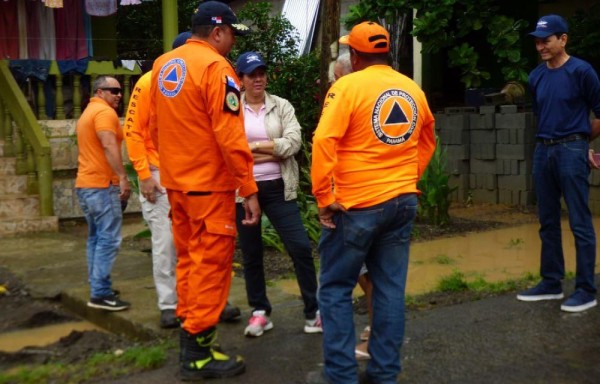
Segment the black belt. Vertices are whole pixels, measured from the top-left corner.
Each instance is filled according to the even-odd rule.
[[[559,138],[555,138],[551,139],[543,138],[538,138],[537,141],[544,144],[545,145],[550,146],[574,141],[583,140],[588,140],[588,136],[581,134],[574,134]]]

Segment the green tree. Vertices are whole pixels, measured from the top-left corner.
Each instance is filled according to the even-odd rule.
[[[498,0],[360,0],[356,6],[351,7],[345,22],[348,28],[363,20],[377,20],[391,32],[392,48],[397,41],[402,42],[412,34],[421,42],[425,53],[436,53],[444,50],[448,50],[448,66],[461,69],[461,80],[467,88],[480,87],[483,80],[490,80],[491,74],[480,65],[480,55],[491,55],[501,67],[505,81],[527,82],[527,59],[521,56],[520,36],[527,23],[523,20],[517,20],[501,14]],[[412,32],[405,28],[390,28],[395,25],[405,25],[407,17],[412,14],[413,9],[418,10],[413,22]],[[475,46],[474,41],[486,42],[490,45]],[[392,59],[397,59],[398,52],[392,50]]]

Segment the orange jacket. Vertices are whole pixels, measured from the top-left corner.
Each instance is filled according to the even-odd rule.
[[[424,94],[415,82],[386,65],[374,65],[340,78],[328,91],[319,123],[314,135],[311,172],[313,189],[319,207],[325,207],[337,201],[346,208],[368,207],[383,202],[401,194],[418,193],[416,184],[427,166],[435,148],[434,119]]]
[[[179,191],[232,191],[239,188],[239,195],[245,197],[258,191],[253,176],[253,158],[247,142],[243,125],[243,113],[240,107],[239,90],[239,81],[231,64],[206,42],[192,39],[180,47],[162,55],[154,62],[151,80],[151,103],[152,107],[150,126],[151,135],[157,146],[161,163],[161,184],[166,188]]]
[[[117,113],[107,102],[100,98],[96,97],[92,97],[77,123],[78,159],[78,169],[75,188],[106,188],[111,184],[119,185],[119,177],[115,174],[107,160],[101,143],[97,135],[98,131],[108,131],[113,132],[116,136],[118,144],[120,148],[123,138],[123,134]]]
[[[143,180],[151,178],[150,165],[160,168],[158,153],[151,138],[149,131],[150,109],[150,93],[151,71],[142,76],[136,83],[130,99],[125,118],[124,127],[124,131],[125,141],[129,157],[140,179]]]

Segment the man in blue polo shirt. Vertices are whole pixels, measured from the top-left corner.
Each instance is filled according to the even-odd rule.
[[[539,214],[541,247],[541,263],[540,272],[542,280],[538,285],[517,295],[517,299],[524,301],[557,300],[564,298],[561,281],[565,276],[564,260],[561,237],[561,195],[564,199],[568,210],[570,227],[575,239],[577,268],[576,273],[575,291],[561,306],[561,310],[569,312],[582,312],[597,305],[594,272],[596,256],[596,239],[588,204],[589,190],[589,175],[591,167],[588,155],[590,141],[600,134],[600,82],[595,71],[587,62],[569,55],[565,49],[568,39],[568,24],[562,17],[557,15],[548,15],[540,18],[534,32],[529,34],[534,37],[536,48],[543,62],[530,73],[529,82],[533,100],[533,109],[538,121],[537,142],[534,154],[533,171]],[[590,109],[597,118],[590,121]]]

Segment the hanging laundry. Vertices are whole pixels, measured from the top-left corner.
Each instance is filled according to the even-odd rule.
[[[15,22],[18,18],[17,11],[17,5],[15,1],[2,1],[0,4],[0,36],[4,36],[0,41],[0,59],[17,59],[19,56],[19,32],[17,28],[15,28]]]
[[[117,9],[117,0],[85,0],[85,9],[88,14],[92,16],[108,16],[116,13]]]
[[[63,0],[41,0],[45,3],[46,7],[53,8],[63,8]]]
[[[121,0],[120,4],[121,6],[132,5],[137,5],[141,4],[141,1],[139,0]]]
[[[75,60],[88,57],[87,43],[83,18],[83,5],[80,0],[65,0],[65,8],[54,9],[56,38],[56,60]]]

